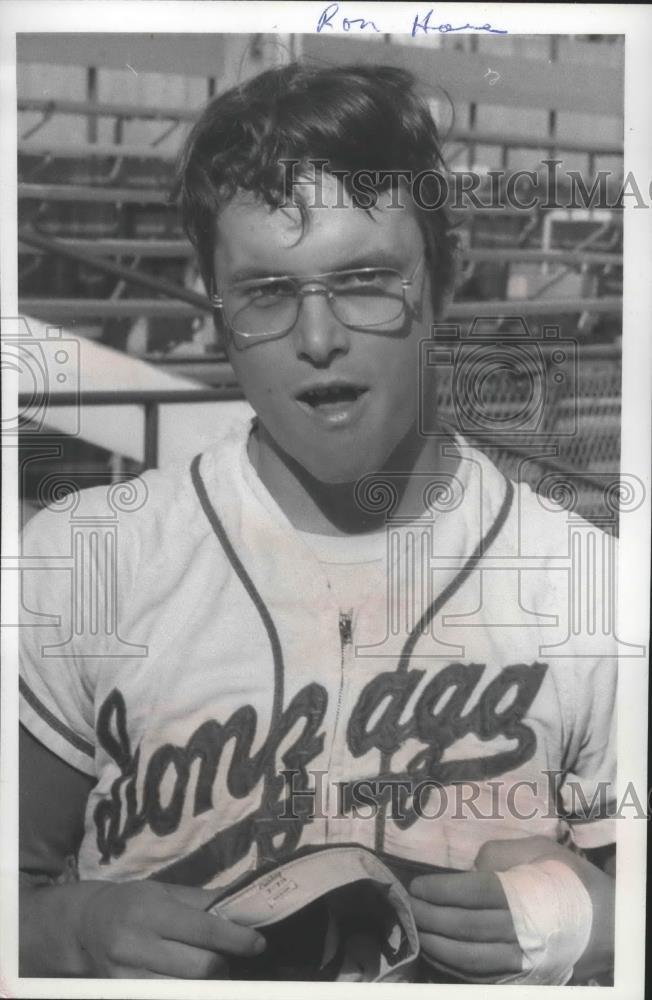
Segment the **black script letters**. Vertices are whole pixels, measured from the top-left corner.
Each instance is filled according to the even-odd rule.
[[[423,675],[423,671],[410,670],[378,675],[364,688],[350,718],[347,733],[348,746],[354,757],[360,757],[374,747],[385,753],[395,753],[407,738],[417,738],[427,746],[408,763],[407,776],[421,780],[427,778],[442,784],[487,779],[515,768],[531,758],[536,748],[536,738],[531,728],[522,721],[535,698],[548,666],[540,663],[511,665],[505,668],[489,683],[471,711],[463,711],[485,670],[485,665],[453,663],[444,668],[429,681],[418,698],[412,717],[400,724],[399,719],[410,697]],[[485,742],[501,735],[518,742],[513,749],[476,758],[442,761],[445,751],[469,733]],[[389,702],[377,722],[370,726],[370,721],[384,701]],[[504,708],[498,707],[507,700]]]
[[[249,705],[238,708],[224,724],[212,718],[199,725],[184,748],[166,743],[153,752],[146,766],[141,805],[137,802],[136,785],[141,764],[141,748],[132,753],[127,728],[126,707],[122,693],[115,688],[100,708],[97,724],[98,741],[120,768],[121,773],[111,786],[110,796],[99,803],[94,812],[98,846],[103,864],[124,853],[127,841],[148,825],[156,836],[166,836],[178,828],[186,797],[191,766],[198,759],[200,764],[194,795],[193,815],[198,815],[213,808],[212,792],[225,744],[232,739],[235,744],[226,780],[229,793],[235,798],[247,797],[264,778],[262,798],[269,820],[275,829],[259,814],[255,826],[269,845],[274,833],[286,833],[285,826],[273,823],[281,811],[278,800],[284,789],[284,781],[278,774],[277,752],[284,738],[301,718],[305,725],[292,744],[281,756],[286,769],[298,772],[300,781],[307,786],[307,764],[323,750],[324,735],[318,732],[327,709],[328,695],[321,685],[312,682],[296,694],[257,752],[251,755],[257,724],[257,712]],[[166,805],[161,802],[162,781],[171,768],[174,776],[172,792]],[[238,857],[245,856],[252,842],[238,843]]]
[[[121,772],[93,811],[101,864],[123,855],[129,840],[148,827],[155,836],[165,837],[178,829],[189,793],[195,817],[220,807],[212,798],[226,743],[233,740],[233,750],[225,777],[226,789],[233,800],[247,798],[261,785],[248,813],[227,827],[223,821],[211,837],[187,856],[177,857],[150,877],[201,885],[240,860],[256,845],[260,860],[287,857],[299,846],[304,826],[315,818],[307,807],[290,823],[285,806],[286,781],[282,772],[293,773],[293,794],[310,788],[309,764],[323,751],[326,734],[322,730],[329,696],[323,686],[314,682],[303,687],[270,725],[264,743],[252,754],[258,723],[257,712],[252,705],[241,706],[223,722],[211,717],[200,724],[182,747],[169,742],[155,748],[146,761],[142,746],[131,747],[124,696],[115,688],[100,706],[97,723],[97,740]],[[429,781],[440,785],[486,780],[514,769],[531,759],[536,749],[536,734],[524,720],[539,691],[548,668],[544,663],[507,665],[486,686],[469,709],[487,667],[483,664],[451,663],[435,673],[416,697],[425,670],[399,669],[377,675],[365,686],[351,712],[345,740],[354,759],[376,750],[381,754],[379,778],[398,782],[406,780],[406,792],[414,782]],[[500,736],[514,744],[510,748],[468,758],[454,758],[454,745],[469,734],[486,743]],[[400,771],[392,768],[392,757],[407,740],[418,740],[422,746]],[[406,829],[419,817],[409,808],[397,825]],[[409,716],[402,721],[413,695],[416,701]],[[292,742],[285,748],[282,743],[292,731]],[[191,775],[196,776],[193,790],[188,791]]]

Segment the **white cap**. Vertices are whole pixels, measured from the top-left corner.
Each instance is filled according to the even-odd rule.
[[[320,968],[332,970],[327,978],[337,981],[409,981],[419,950],[419,940],[406,890],[385,864],[364,848],[346,846],[311,851],[266,872],[244,887],[215,902],[208,911],[242,925],[264,930],[280,923],[322,897],[328,912],[327,930],[324,935]],[[355,886],[355,890],[347,892],[346,887]]]

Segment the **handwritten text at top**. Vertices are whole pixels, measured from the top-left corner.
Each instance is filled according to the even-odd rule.
[[[327,29],[334,30],[381,33],[382,29],[374,20],[358,17],[349,17],[340,15],[340,4],[331,2],[322,12],[318,20],[316,29],[319,34]],[[490,23],[475,25],[468,23],[455,26],[448,22],[434,23],[435,18],[434,9],[430,9],[425,15],[417,14],[413,17],[411,25],[411,37],[432,32],[444,34],[462,31],[478,31],[503,35],[508,33],[507,29],[494,28]]]

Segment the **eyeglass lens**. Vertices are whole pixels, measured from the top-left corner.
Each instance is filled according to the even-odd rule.
[[[348,326],[363,328],[388,326],[401,317],[404,309],[404,293],[401,274],[390,269],[370,270],[329,275],[327,279],[315,281],[321,293],[326,294],[333,313],[339,321]],[[231,289],[224,297],[226,318],[233,331],[243,336],[273,336],[290,330],[296,322],[302,297],[307,293],[291,280],[281,278],[272,282],[245,282]]]

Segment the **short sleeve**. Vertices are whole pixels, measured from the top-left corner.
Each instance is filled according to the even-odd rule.
[[[616,836],[614,815],[617,807],[616,734],[617,660],[604,658],[589,664],[578,664],[572,668],[575,673],[575,726],[564,780],[560,790],[562,807],[574,841],[580,848],[589,849],[616,842]]]
[[[75,544],[69,510],[44,509],[31,519],[22,534],[19,650],[20,720],[33,736],[63,760],[90,776],[95,776],[94,755],[94,710],[93,683],[88,661],[80,655],[79,636],[74,634],[83,609],[75,608],[75,583],[80,573],[92,577],[91,561],[75,557],[73,550]]]

